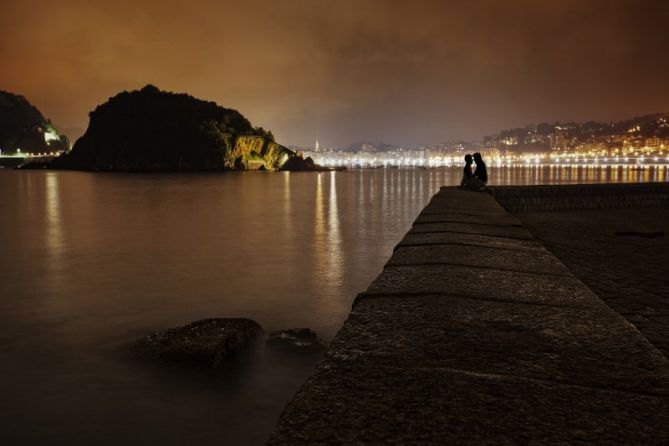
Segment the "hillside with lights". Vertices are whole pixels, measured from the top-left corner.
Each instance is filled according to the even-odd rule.
[[[24,97],[7,91],[0,91],[0,156],[19,156],[23,154],[54,154],[68,150],[69,142],[65,135],[60,135],[57,130],[49,120],[43,116],[41,112]]]
[[[608,122],[604,123],[591,121],[584,123],[578,123],[574,122],[531,125],[521,128],[504,130],[497,134],[484,138],[484,144],[494,146],[503,149],[513,149],[517,150],[533,146],[544,147],[548,150],[564,152],[589,152],[607,155],[632,151],[644,151],[648,153],[648,149],[665,149],[669,143],[669,113],[659,113],[637,117],[615,122]]]

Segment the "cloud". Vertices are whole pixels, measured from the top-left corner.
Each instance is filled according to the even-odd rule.
[[[669,3],[658,1],[454,1],[274,1],[114,2],[65,0],[58,2],[4,1],[0,25],[0,54],[6,67],[0,70],[1,87],[25,95],[57,123],[65,127],[85,127],[88,111],[118,91],[153,83],[164,89],[183,91],[239,109],[256,124],[271,129],[283,143],[311,144],[318,136],[325,145],[344,146],[359,139],[376,138],[403,144],[416,144],[462,138],[477,138],[505,127],[546,120],[610,119],[669,109],[669,93],[665,80],[669,59],[663,56],[669,46],[669,36],[663,31],[669,17]]]

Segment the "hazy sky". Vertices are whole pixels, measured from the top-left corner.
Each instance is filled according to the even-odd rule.
[[[323,146],[344,146],[366,138],[410,145],[458,139],[476,139],[499,130],[533,122],[563,120],[607,120],[669,110],[669,1],[568,0],[504,1],[382,1],[212,0],[170,1],[0,0],[0,88],[24,95],[62,129],[87,127],[89,110],[118,92],[152,83],[162,89],[186,93],[240,110],[252,123],[272,130],[282,144],[312,145],[317,137]]]

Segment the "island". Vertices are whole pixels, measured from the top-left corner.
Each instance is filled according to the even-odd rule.
[[[237,110],[221,107],[214,102],[201,100],[187,94],[163,91],[152,85],[148,85],[139,90],[121,92],[91,112],[89,125],[84,135],[77,140],[72,150],[51,162],[50,168],[98,171],[139,172],[175,172],[243,170],[322,170],[312,160],[277,143],[272,133],[260,127],[255,127]]]

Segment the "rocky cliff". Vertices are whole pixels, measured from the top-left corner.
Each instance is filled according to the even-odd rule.
[[[238,111],[221,107],[213,102],[200,100],[188,95],[162,91],[151,84],[139,90],[121,93],[113,97],[90,113],[90,121],[87,131],[76,143],[70,153],[54,161],[51,167],[95,171],[208,171],[235,170],[277,170],[290,167],[294,170],[309,170],[311,164],[292,151],[276,143],[271,133],[259,127],[255,127]]]

